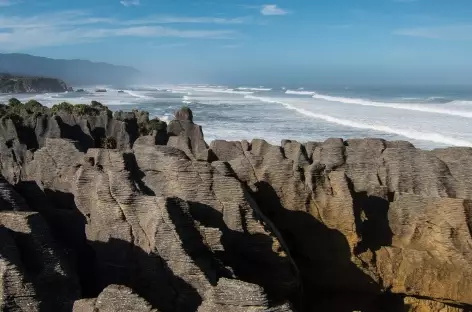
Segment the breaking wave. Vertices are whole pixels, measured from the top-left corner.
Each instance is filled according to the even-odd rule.
[[[273,89],[271,88],[267,88],[261,87],[257,88],[247,87],[239,87],[235,89],[238,89],[236,90],[249,91],[270,91]]]
[[[148,96],[140,94],[137,93],[129,90],[124,90],[124,94],[125,93],[133,97],[144,99],[153,99],[153,97]]]
[[[361,129],[365,129],[399,135],[410,139],[433,142],[447,145],[472,147],[472,142],[467,141],[446,136],[437,133],[416,131],[411,129],[403,129],[393,128],[388,126],[363,123],[346,119],[342,119],[323,114],[318,114],[302,108],[300,108],[282,101],[269,98],[265,98],[252,96],[246,96],[247,98],[256,99],[263,102],[279,104],[284,106],[285,108],[296,111],[299,113],[312,118],[323,120],[327,122],[349,127]]]
[[[313,91],[309,91],[293,90],[288,90],[284,93],[288,94],[299,95],[313,95],[316,93]]]
[[[336,102],[348,104],[367,106],[389,108],[407,110],[449,115],[462,117],[467,118],[472,118],[472,111],[465,111],[453,110],[445,108],[439,107],[434,107],[430,105],[422,104],[393,103],[379,102],[356,98],[352,98],[338,97],[319,94],[315,92],[312,96],[314,99],[318,99],[332,102]]]

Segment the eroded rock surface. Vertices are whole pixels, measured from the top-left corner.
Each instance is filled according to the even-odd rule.
[[[255,140],[241,152],[242,143],[213,142],[212,148],[217,156],[227,161],[239,179],[248,185],[263,212],[274,224],[285,239],[304,280],[305,291],[347,294],[355,291],[368,296],[374,293],[388,292],[472,305],[471,230],[471,176],[469,176],[472,148],[457,148],[429,151],[416,150],[411,144],[371,139],[342,141],[332,139],[322,143],[311,144],[311,150],[296,142],[284,142],[284,147],[273,146],[261,140]],[[230,153],[223,153],[227,150],[237,151]]]
[[[151,125],[147,114],[118,112],[112,119],[106,111],[83,118],[63,112],[34,121],[43,125],[31,132],[25,117],[20,123],[5,115],[0,121],[0,167],[5,178],[0,178],[0,234],[2,241],[0,260],[2,309],[12,311],[251,311],[469,311],[472,305],[472,148],[454,148],[423,151],[406,142],[390,142],[378,139],[350,140],[335,139],[304,143],[286,140],[278,147],[261,140],[236,142],[216,141],[207,146],[200,126],[194,124],[192,112],[183,108],[166,129],[158,120]],[[97,130],[103,123],[106,137],[112,132],[117,148],[104,149],[96,147]]]

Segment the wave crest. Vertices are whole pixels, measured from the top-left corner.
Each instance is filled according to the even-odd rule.
[[[294,90],[286,90],[285,94],[302,95],[314,95],[315,93],[314,91],[310,91]]]
[[[433,142],[447,145],[472,147],[472,142],[467,141],[446,136],[437,133],[416,131],[411,129],[399,129],[381,125],[370,124],[334,117],[327,115],[315,113],[302,108],[297,107],[291,104],[275,99],[250,96],[246,97],[269,103],[273,103],[282,105],[288,109],[296,111],[301,114],[310,117],[326,121],[327,122],[332,123],[353,128],[364,129],[399,135],[410,139]]]
[[[336,102],[348,104],[367,106],[377,107],[381,107],[406,110],[417,111],[429,113],[443,114],[448,115],[457,116],[467,118],[472,118],[472,111],[462,111],[436,107],[432,107],[431,105],[423,104],[392,103],[380,102],[372,101],[363,99],[355,98],[350,98],[331,96],[319,94],[315,92],[312,96],[314,99],[318,99],[332,102]]]

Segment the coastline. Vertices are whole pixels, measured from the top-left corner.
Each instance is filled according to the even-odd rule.
[[[80,87],[85,92],[53,93],[18,96],[23,102],[33,99],[50,107],[55,104],[63,102],[78,104],[97,101],[108,105],[112,111],[136,109],[148,111],[151,117],[156,117],[168,123],[172,118],[173,112],[183,105],[189,105],[195,112],[197,122],[205,128],[205,136],[210,141],[215,139],[232,140],[251,140],[255,138],[263,138],[272,144],[279,144],[283,139],[290,138],[301,142],[322,141],[334,137],[341,137],[347,139],[377,137],[391,141],[398,140],[408,140],[419,148],[429,150],[451,146],[472,146],[472,134],[468,130],[472,105],[471,94],[462,89],[441,89],[434,91],[419,89],[415,94],[412,88],[402,91],[383,89],[372,91],[361,89],[355,89],[331,91],[320,88],[307,88],[303,91],[323,95],[317,99],[310,95],[295,95],[286,93],[290,89],[264,88],[257,88],[230,86],[205,86],[157,85],[155,86],[131,86],[121,89],[114,89],[109,86]],[[101,93],[94,92],[98,88],[108,89]],[[3,96],[3,102],[7,101],[8,97]]]
[[[213,311],[217,309],[255,309],[281,311],[311,311],[316,309],[378,311],[387,307],[392,311],[429,307],[430,311],[439,311],[444,308],[465,311],[472,305],[472,297],[461,289],[469,289],[472,271],[470,223],[471,204],[472,149],[455,147],[424,152],[405,141],[389,141],[378,139],[329,140],[302,144],[286,139],[279,147],[262,140],[205,142],[202,127],[194,123],[195,113],[186,108],[177,111],[168,125],[140,111],[111,113],[106,106],[95,104],[73,107],[65,105],[50,109],[30,104],[0,118],[0,165],[4,179],[0,180],[0,223],[10,231],[2,232],[14,248],[1,253],[5,260],[33,283],[22,284],[34,295],[28,299],[31,305],[40,303],[55,311],[93,309],[105,304],[115,308],[124,302],[133,302],[147,311],[156,308],[162,311]],[[39,273],[26,264],[11,262],[14,252],[25,253],[43,249],[20,244],[13,232],[24,232],[26,238],[46,246],[54,256],[47,264],[38,256]],[[22,295],[13,288],[3,288],[9,299]],[[74,251],[70,257],[62,256],[63,248]],[[47,269],[51,279],[41,279]]]

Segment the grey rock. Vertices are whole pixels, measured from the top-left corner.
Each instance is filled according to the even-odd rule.
[[[70,311],[75,300],[79,299],[80,287],[75,273],[67,262],[64,253],[59,248],[50,234],[46,223],[39,214],[30,212],[2,211],[0,215],[0,234],[2,241],[0,245],[0,281],[1,288],[0,307],[2,311]]]
[[[177,110],[174,114],[174,119],[177,120],[184,121],[188,121],[193,122],[193,113],[190,108],[186,107],[182,107],[181,109]]]
[[[213,156],[213,152],[208,152],[208,146],[204,140],[203,132],[201,126],[193,123],[193,116],[192,111],[188,108],[183,108],[176,111],[174,115],[174,119],[169,124],[167,128],[167,132],[169,136],[169,140],[167,144],[169,146],[181,149],[193,160],[198,160],[211,161]]]
[[[138,295],[133,292],[130,288],[120,285],[110,285],[105,288],[96,299],[84,299],[75,301],[72,312],[127,312],[131,311],[138,312],[157,312],[159,310],[153,309],[151,305]]]
[[[99,113],[84,119],[61,114],[52,117],[18,120],[4,117],[0,123],[0,167],[5,176],[0,182],[0,214],[30,211],[46,220],[55,238],[44,243],[54,245],[55,239],[71,253],[70,257],[55,256],[51,261],[65,268],[70,261],[76,264],[84,296],[73,298],[75,311],[137,308],[146,311],[282,311],[330,309],[334,311],[384,311],[386,306],[392,311],[454,311],[467,310],[472,304],[470,291],[472,278],[472,148],[452,148],[423,151],[404,141],[391,142],[380,139],[329,139],[324,142],[301,142],[285,140],[278,147],[261,140],[236,142],[214,141],[207,147],[200,127],[194,124],[190,115],[178,114],[167,130],[170,137],[165,146],[157,142],[159,130],[149,132],[143,125],[148,115],[120,113],[113,119]],[[13,275],[6,280],[4,305],[13,303],[21,286],[30,294],[20,300],[33,306],[41,304],[36,298],[43,295],[56,305],[45,293],[37,293],[34,275],[25,274],[21,264],[13,266],[7,258],[3,263]],[[103,135],[120,138],[119,149],[96,148],[96,138]],[[5,251],[24,248],[8,230],[0,233],[9,247]],[[30,238],[45,231],[38,226],[27,230],[22,231]],[[21,127],[34,126],[36,131],[20,134]],[[12,221],[4,221],[9,228],[23,228]],[[81,138],[66,131],[75,126]],[[70,279],[60,280],[74,289]],[[93,145],[85,144],[91,137]]]

